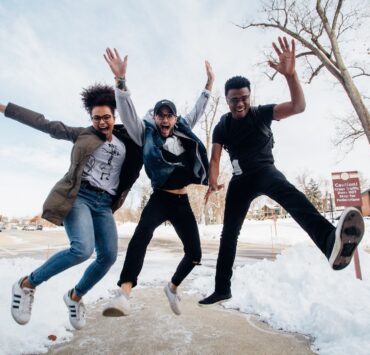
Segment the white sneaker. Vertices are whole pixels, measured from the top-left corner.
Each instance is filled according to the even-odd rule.
[[[121,289],[117,289],[113,291],[114,296],[103,309],[102,315],[108,317],[114,317],[127,316],[130,312],[130,303],[129,296],[124,293]]]
[[[364,220],[359,210],[353,207],[349,207],[344,210],[337,225],[335,232],[335,239],[333,247],[328,257],[331,267],[335,270],[341,270],[350,264],[354,253],[364,234]]]
[[[69,290],[63,297],[63,299],[68,309],[69,313],[69,319],[71,324],[76,330],[80,330],[81,329],[85,326],[86,322],[86,309],[84,304],[82,301],[82,299],[78,302],[71,299],[72,291],[74,290]]]
[[[170,306],[172,310],[176,315],[180,315],[181,313],[179,305],[179,303],[181,300],[176,291],[175,293],[170,287],[170,285],[169,283],[164,287],[164,291],[167,297],[170,304]]]
[[[13,284],[12,289],[11,313],[15,321],[19,324],[23,325],[29,322],[31,315],[32,307],[34,299],[34,295],[35,289],[25,287],[21,289],[21,285],[24,279],[24,277]]]

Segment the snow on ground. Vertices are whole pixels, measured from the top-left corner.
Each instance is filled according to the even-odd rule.
[[[10,312],[12,284],[22,276],[27,274],[42,264],[44,260],[24,257],[20,258],[0,258],[0,263],[2,291],[0,295],[0,354],[12,355],[19,354],[30,354],[46,352],[48,346],[56,343],[48,340],[48,335],[57,335],[57,342],[65,341],[73,337],[72,328],[69,323],[67,310],[62,298],[65,292],[76,284],[91,260],[86,262],[57,275],[37,288],[30,322],[24,326],[19,325],[13,320]],[[144,265],[144,269],[140,278],[140,286],[164,286],[175,269],[179,258],[166,252],[161,253],[150,253]],[[111,296],[109,290],[115,289],[124,259],[124,255],[120,255],[117,261],[108,274],[84,298],[85,304],[92,304],[102,298],[106,299]]]
[[[225,303],[225,307],[236,309],[246,313],[255,314],[273,327],[309,335],[314,339],[313,349],[323,355],[340,354],[370,354],[370,255],[362,250],[365,245],[370,245],[369,219],[367,223],[367,230],[360,252],[363,281],[355,280],[353,264],[341,272],[332,271],[323,255],[314,247],[307,236],[290,220],[285,220],[278,223],[276,235],[272,221],[256,222],[246,222],[240,237],[242,241],[271,244],[271,236],[274,243],[291,245],[301,243],[285,250],[275,261],[263,260],[236,268],[233,278],[232,288],[233,298]],[[25,275],[40,265],[43,259],[24,258],[0,258],[0,263],[2,291],[0,295],[0,354],[23,354],[46,352],[48,347],[52,342],[47,339],[48,335],[56,335],[59,342],[67,340],[73,337],[62,295],[76,284],[89,262],[79,265],[51,279],[37,289],[31,322],[24,327],[15,323],[10,314],[10,302],[11,286],[20,276]],[[179,260],[179,256],[162,251],[148,253],[140,280],[140,287],[147,286],[152,287],[163,286],[170,278]],[[109,289],[114,289],[125,255],[120,255],[117,261],[108,274],[84,299],[86,304],[91,304],[103,298],[109,297]],[[213,291],[214,267],[196,267],[190,276],[190,292],[198,292],[205,295]],[[221,226],[201,227],[203,238],[218,240]],[[163,226],[155,234],[177,239],[171,226]],[[122,234],[131,234],[136,226],[126,224],[118,228]]]
[[[343,271],[335,272],[330,269],[324,256],[313,247],[301,244],[287,249],[273,261],[266,260],[236,268],[232,282],[232,290],[233,298],[224,304],[225,307],[257,315],[261,320],[265,321],[275,328],[308,335],[314,338],[313,350],[321,354],[370,354],[370,255],[362,251],[360,253],[363,281],[355,280],[353,263]],[[192,287],[206,296],[213,288],[213,279],[211,275],[200,275],[192,281]],[[213,269],[209,273],[213,275]]]

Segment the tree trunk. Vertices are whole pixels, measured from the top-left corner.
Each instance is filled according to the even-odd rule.
[[[343,74],[343,86],[353,106],[353,107],[357,114],[361,122],[363,127],[369,143],[370,143],[370,115],[362,99],[361,95],[354,84],[352,79],[348,72]]]

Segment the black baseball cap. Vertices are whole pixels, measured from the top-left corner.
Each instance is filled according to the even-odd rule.
[[[177,113],[175,104],[172,101],[164,99],[164,100],[159,101],[155,104],[154,111],[154,115],[156,115],[160,109],[161,108],[164,106],[167,106],[175,116]]]

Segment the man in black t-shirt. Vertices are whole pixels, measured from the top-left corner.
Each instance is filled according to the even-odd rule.
[[[286,78],[292,100],[276,105],[250,106],[250,81],[240,76],[229,79],[225,85],[225,94],[230,112],[222,116],[213,133],[213,142],[210,166],[209,187],[205,199],[208,200],[210,194],[224,187],[217,183],[222,146],[228,151],[233,168],[233,175],[228,188],[225,207],[224,220],[216,269],[215,284],[215,292],[198,303],[201,305],[210,305],[231,298],[231,286],[232,268],[235,258],[238,236],[252,200],[260,195],[267,195],[279,203],[309,235],[316,245],[326,255],[333,270],[340,270],[348,265],[364,233],[364,223],[360,212],[354,208],[349,208],[344,211],[336,228],[322,216],[308,200],[305,195],[296,189],[275,166],[272,151],[274,142],[271,127],[272,120],[280,120],[304,111],[305,107],[305,98],[295,70],[295,44],[293,40],[290,47],[286,38],[279,38],[280,49],[274,42],[273,46],[279,58],[278,62],[269,62],[270,66]]]

